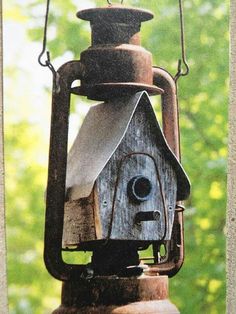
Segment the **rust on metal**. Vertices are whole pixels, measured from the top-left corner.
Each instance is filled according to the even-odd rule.
[[[139,278],[125,278],[103,277],[99,277],[89,280],[81,280],[77,282],[69,282],[63,283],[62,296],[62,305],[52,313],[55,314],[61,314],[84,313],[88,314],[92,313],[123,314],[139,314],[155,313],[178,314],[179,312],[175,306],[168,300],[168,276],[152,277],[144,276]]]
[[[68,308],[62,305],[58,309],[53,312],[53,314],[110,314],[165,314],[180,314],[180,313],[175,305],[171,303],[167,298],[166,300],[148,301],[143,301],[131,303],[126,305],[118,306],[110,305],[112,306],[94,306],[92,305],[87,307],[79,308],[79,309],[73,306]]]
[[[153,313],[179,314],[178,310],[168,299],[168,278],[176,274],[181,267],[184,259],[183,214],[183,206],[177,202],[174,219],[172,235],[166,238],[166,227],[160,241],[119,241],[100,243],[94,241],[92,261],[87,265],[75,265],[64,263],[62,256],[62,248],[64,209],[66,198],[66,179],[67,157],[68,125],[71,93],[86,96],[90,99],[106,101],[103,106],[111,107],[114,102],[114,98],[119,97],[118,103],[133,98],[133,104],[126,107],[127,112],[123,112],[123,129],[127,127],[137,100],[141,95],[148,99],[148,95],[161,95],[162,101],[162,116],[164,137],[161,130],[161,142],[157,143],[165,152],[166,158],[172,160],[177,170],[178,187],[177,200],[182,200],[189,194],[190,184],[180,164],[180,154],[178,109],[176,85],[173,77],[163,69],[152,66],[152,54],[141,46],[140,33],[141,23],[153,19],[153,14],[148,11],[124,7],[120,5],[110,5],[105,8],[83,10],[76,15],[80,18],[90,22],[92,32],[91,47],[81,53],[80,61],[68,62],[57,71],[59,83],[55,79],[52,101],[51,131],[46,206],[45,241],[44,256],[46,266],[51,275],[58,279],[63,281],[62,298],[62,305],[52,313],[57,314],[97,314],[101,313],[110,314],[143,314]],[[136,218],[138,223],[142,221],[153,221],[158,219],[158,212],[153,207],[147,212],[140,212]],[[104,159],[100,165],[96,164],[98,171],[94,171],[85,194],[89,193],[99,172],[104,165]],[[153,255],[140,261],[138,250],[147,249],[150,244],[153,249]],[[108,148],[107,159],[124,133],[121,129],[114,137],[114,141]],[[165,196],[160,187],[165,211],[165,225],[170,205],[165,207]],[[80,79],[80,86],[72,88],[72,83]],[[165,255],[161,256],[161,245],[165,246]],[[139,195],[135,192],[136,201],[142,201]],[[92,155],[96,155],[96,151],[90,151]],[[60,90],[56,89],[56,85],[60,85]],[[175,199],[171,207],[174,210]],[[82,145],[77,146],[82,149]]]
[[[164,91],[153,84],[152,65],[152,54],[140,46],[140,32],[141,22],[149,20],[153,18],[153,14],[148,11],[120,6],[110,6],[108,7],[84,10],[77,13],[78,17],[85,20],[90,21],[92,32],[92,45],[86,50],[81,53],[81,62],[84,66],[85,70],[84,76],[79,87],[73,88],[73,93],[86,96],[91,99],[100,100],[105,100],[124,95],[137,93],[135,92],[146,90],[151,95],[160,94]]]
[[[48,176],[46,199],[45,243],[44,248],[44,256],[45,264],[50,274],[56,278],[62,280],[70,280],[79,277],[84,268],[83,266],[65,264],[62,258],[61,246],[62,240],[64,213],[65,191],[66,174],[67,154],[68,126],[68,122],[69,114],[71,85],[74,80],[82,77],[83,73],[83,67],[79,61],[73,61],[63,65],[58,72],[60,76],[60,84],[61,88],[59,93],[53,93],[52,102],[51,130],[50,141]]]
[[[51,131],[47,196],[47,201],[45,233],[45,246],[44,255],[47,268],[55,278],[66,281],[79,279],[86,267],[82,265],[72,265],[64,263],[61,250],[63,227],[67,154],[68,122],[70,102],[70,94],[74,93],[87,96],[88,98],[106,101],[117,96],[126,96],[145,90],[150,94],[162,94],[162,105],[163,129],[167,142],[177,159],[180,160],[178,117],[178,110],[176,92],[176,86],[174,80],[165,70],[152,67],[152,58],[150,53],[140,46],[140,28],[141,22],[151,19],[153,15],[147,11],[115,6],[110,6],[106,8],[86,10],[78,13],[78,17],[91,21],[92,30],[92,46],[82,53],[80,61],[72,61],[62,66],[58,71],[60,79],[60,92],[53,92],[52,105]],[[163,242],[167,249],[166,259],[158,259],[160,245],[154,246],[154,264],[149,267],[156,273],[172,276],[180,269],[184,259],[183,238],[183,210],[177,210],[175,216],[172,240]],[[80,87],[70,88],[74,80],[81,80]],[[119,33],[116,32],[118,23],[121,27]]]
[[[178,160],[180,161],[181,157],[180,150],[180,142],[179,119],[178,105],[177,94],[177,89],[175,81],[173,77],[165,70],[161,68],[155,67],[153,69],[153,82],[157,85],[164,89],[165,92],[162,95],[162,115],[163,131],[167,141],[170,147]],[[184,260],[184,238],[183,215],[183,206],[177,202],[173,227],[172,235],[172,239],[164,243],[166,247],[167,251],[167,258],[164,263],[158,266],[158,273],[163,275],[167,275],[170,277],[174,276],[180,269],[182,267]]]

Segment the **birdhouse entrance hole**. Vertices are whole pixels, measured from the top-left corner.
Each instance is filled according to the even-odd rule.
[[[146,177],[141,175],[137,176],[136,176],[129,181],[127,189],[128,194],[131,200],[132,200],[135,202],[142,202],[148,200],[148,199],[150,196],[152,189],[152,184],[150,180]]]

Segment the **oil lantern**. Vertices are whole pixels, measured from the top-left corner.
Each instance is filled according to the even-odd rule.
[[[92,33],[91,47],[81,53],[80,60],[66,63],[57,71],[59,88],[54,88],[52,102],[51,132],[46,207],[45,244],[44,258],[46,266],[51,275],[63,282],[62,295],[62,305],[53,313],[179,313],[177,309],[168,299],[168,278],[176,274],[183,263],[183,207],[180,202],[188,198],[190,191],[190,182],[179,160],[179,136],[177,100],[175,79],[164,69],[152,66],[152,54],[140,46],[140,33],[141,23],[153,19],[153,14],[149,11],[118,5],[110,5],[106,7],[84,10],[77,13],[78,18],[90,22]],[[70,151],[67,156],[68,123],[71,93],[101,102],[91,107],[82,125]],[[85,251],[92,252],[91,262],[87,265],[65,263],[62,257],[62,250]],[[162,129],[157,120],[149,97],[153,95],[160,95],[162,102]],[[152,248],[150,257],[141,258],[140,251]],[[80,80],[80,85],[72,88],[72,82]]]

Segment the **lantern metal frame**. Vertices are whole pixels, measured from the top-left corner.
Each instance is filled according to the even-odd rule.
[[[52,98],[52,105],[51,128],[47,192],[46,203],[45,242],[44,255],[45,263],[48,270],[51,275],[60,280],[64,281],[77,280],[86,269],[86,265],[80,265],[68,264],[63,261],[62,250],[63,221],[64,217],[65,190],[67,155],[68,129],[69,124],[70,96],[72,92],[72,83],[76,80],[83,80],[84,70],[81,61],[72,61],[63,65],[58,71],[60,79],[60,91],[54,90]],[[158,273],[162,275],[174,276],[182,266],[184,258],[183,214],[183,208],[181,204],[177,204],[171,241],[163,241],[157,244],[153,244],[153,263],[148,263],[150,270]],[[161,96],[162,100],[162,116],[163,132],[170,147],[179,161],[180,156],[179,137],[178,107],[176,85],[174,78],[168,72],[161,68],[157,67],[153,67],[153,84],[164,90],[164,92]],[[161,243],[165,245],[166,251],[165,258],[157,264],[157,258]]]

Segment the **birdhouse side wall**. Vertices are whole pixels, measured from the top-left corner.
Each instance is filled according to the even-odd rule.
[[[101,233],[100,228],[101,224],[97,215],[98,211],[97,190],[95,185],[92,192],[89,197],[76,200],[68,200],[65,204],[64,217],[63,236],[62,247],[64,248],[77,246],[81,243],[95,240],[101,237]]]

